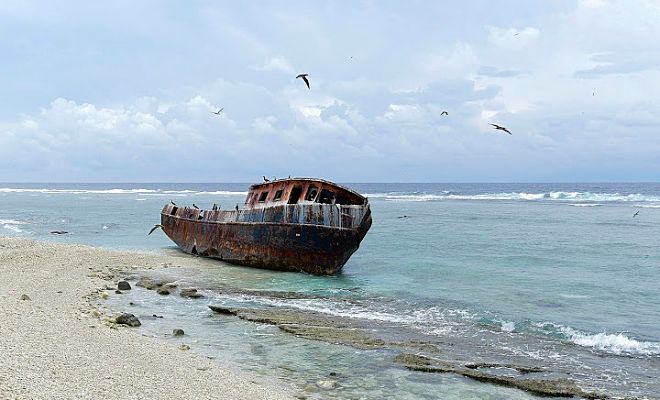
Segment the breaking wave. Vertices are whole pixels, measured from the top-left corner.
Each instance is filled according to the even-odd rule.
[[[555,191],[538,193],[516,192],[488,193],[480,194],[464,194],[452,192],[442,192],[434,194],[418,193],[404,194],[406,193],[379,193],[367,194],[366,196],[372,198],[381,198],[387,201],[399,201],[403,202],[420,201],[467,200],[498,200],[521,201],[561,201],[581,204],[589,204],[589,206],[598,206],[598,203],[615,202],[619,202],[660,203],[660,196],[656,195],[609,193],[575,192]]]
[[[660,355],[660,342],[654,342],[642,341],[631,338],[621,333],[616,334],[600,333],[588,333],[573,328],[552,323],[547,322],[536,324],[536,327],[546,334],[556,334],[561,338],[579,346],[591,348],[615,355],[652,356]]]

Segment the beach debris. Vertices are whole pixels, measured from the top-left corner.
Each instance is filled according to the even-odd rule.
[[[185,333],[183,329],[177,329],[179,328],[175,329],[174,329],[172,333],[174,337],[175,336],[183,336]]]
[[[56,293],[60,294],[64,292],[62,290],[58,290]]]
[[[136,327],[141,325],[141,323],[138,318],[134,315],[130,313],[121,313],[115,317],[115,323],[118,324],[125,325],[133,327]]]
[[[20,298],[20,300],[25,301],[31,301],[31,298],[26,294],[22,294]]]
[[[162,315],[152,314],[152,317],[159,319],[162,319],[163,317]]]
[[[198,289],[194,288],[183,288],[182,290],[181,288],[179,295],[182,297],[187,298],[191,298],[195,299],[204,297],[200,292],[199,294]]]
[[[179,349],[183,351],[185,351],[190,350],[190,346],[185,344],[183,344],[179,346]]]
[[[119,281],[117,285],[117,289],[122,290],[131,290],[131,288],[130,284],[126,281]]]
[[[52,231],[49,233],[59,235],[67,234],[70,232],[66,231],[56,230],[57,231]]]

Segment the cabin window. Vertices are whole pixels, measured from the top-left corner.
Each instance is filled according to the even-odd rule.
[[[267,197],[269,192],[267,191],[263,192],[262,192],[260,196],[258,201],[261,202],[265,202],[265,201]]]
[[[277,190],[274,196],[273,201],[277,201],[281,199],[284,191],[283,189],[279,189],[281,190]]]
[[[346,197],[339,194],[336,195],[335,204],[347,205],[348,204],[348,200]]]
[[[305,200],[308,201],[313,201],[316,199],[318,192],[318,188],[314,186],[310,186],[305,197]]]
[[[289,196],[288,204],[296,204],[298,201],[301,195],[302,191],[302,187],[298,186],[297,186],[292,189],[292,190]]]
[[[334,194],[331,190],[322,189],[320,195],[319,200],[318,202],[322,204],[332,204],[332,202],[334,198]]]

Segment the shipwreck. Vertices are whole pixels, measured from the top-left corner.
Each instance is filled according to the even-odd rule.
[[[165,205],[161,213],[161,226],[166,235],[186,253],[213,258],[239,265],[285,271],[299,271],[317,275],[337,273],[359,246],[372,224],[371,214],[368,199],[354,191],[326,180],[306,178],[287,178],[255,184],[250,187],[243,208],[224,210],[215,206],[208,210],[192,207],[180,207],[171,202]]]

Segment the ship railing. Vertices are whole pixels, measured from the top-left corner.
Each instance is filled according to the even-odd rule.
[[[295,204],[269,207],[257,209],[235,210],[203,210],[187,208],[180,208],[176,210],[174,215],[180,218],[209,222],[278,223],[309,225],[316,225],[352,229],[357,228],[361,223],[368,209],[368,206],[360,205],[305,204]]]

